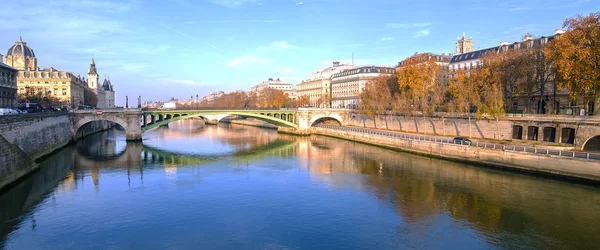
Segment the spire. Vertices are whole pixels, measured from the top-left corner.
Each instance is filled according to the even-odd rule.
[[[97,72],[94,59],[93,56],[91,62],[90,67],[88,72],[88,76],[89,74],[93,74],[97,75]]]
[[[463,33],[463,36],[462,36],[464,40],[466,38],[465,33],[464,31]]]

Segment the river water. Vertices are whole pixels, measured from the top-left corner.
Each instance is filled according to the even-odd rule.
[[[515,173],[500,171],[397,152],[367,145],[322,136],[300,137],[278,134],[273,130],[236,125],[201,126],[192,120],[176,122],[147,133],[142,143],[127,143],[123,131],[114,130],[90,136],[44,160],[40,170],[0,195],[0,248],[13,249],[486,249],[495,248],[546,249],[598,249],[600,241],[600,188]]]

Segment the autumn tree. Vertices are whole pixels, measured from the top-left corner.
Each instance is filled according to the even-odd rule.
[[[98,99],[96,95],[91,89],[85,88],[84,91],[84,105],[93,106],[91,107],[96,107],[98,102]]]
[[[365,89],[359,94],[360,102],[358,106],[359,112],[373,119],[375,127],[377,127],[376,122],[376,116],[380,114],[384,115],[386,129],[388,128],[387,126],[386,111],[390,110],[392,106],[393,98],[392,93],[388,85],[390,81],[390,77],[385,75],[381,75],[374,79],[369,80],[366,85]]]
[[[259,107],[268,107],[277,108],[284,107],[284,106],[289,98],[287,94],[280,90],[271,88],[264,88],[258,93],[257,98],[257,103]]]
[[[451,107],[450,109],[468,116],[469,124],[469,137],[473,136],[472,135],[471,130],[471,108],[477,106],[481,99],[481,93],[479,93],[480,88],[474,85],[476,84],[471,77],[465,70],[461,69],[456,72],[456,74],[449,80],[449,92]]]
[[[310,101],[310,100],[309,96],[305,95],[303,95],[298,97],[297,104],[299,107],[303,107],[308,105]]]
[[[409,110],[401,110],[403,111],[408,111],[414,114],[421,111],[423,115],[430,113],[438,108],[435,103],[431,102],[431,96],[435,94],[443,94],[441,93],[435,93],[436,86],[441,82],[438,76],[440,69],[433,56],[428,53],[423,54],[417,54],[406,59],[400,66],[397,71],[397,79],[402,98],[407,100],[409,104],[395,105]]]
[[[595,105],[594,110],[598,110],[600,91],[600,12],[596,12],[586,16],[578,15],[565,21],[562,28],[567,31],[562,35],[553,40],[546,48],[544,52],[556,68],[556,78],[559,88],[569,88],[571,99],[577,99],[582,96],[591,95],[595,97]]]

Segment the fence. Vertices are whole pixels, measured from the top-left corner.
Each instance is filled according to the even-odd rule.
[[[583,159],[596,160],[600,160],[600,154],[593,153],[562,150],[542,149],[533,147],[510,145],[482,142],[475,142],[427,136],[412,135],[395,132],[383,131],[369,129],[338,126],[318,125],[314,127],[324,128],[343,131],[369,134],[390,137],[400,139],[422,141],[436,143],[460,145],[471,147],[485,148],[495,150],[510,151],[537,154]]]

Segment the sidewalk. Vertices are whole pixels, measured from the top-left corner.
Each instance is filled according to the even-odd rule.
[[[499,140],[483,138],[470,138],[467,136],[460,136],[467,138],[473,142],[486,143],[491,143],[510,146],[531,147],[542,149],[559,150],[580,151],[575,149],[575,145],[568,146],[566,145],[560,145],[557,143],[542,143],[537,141],[517,140]],[[398,134],[423,137],[426,138],[452,140],[458,136],[447,136],[436,134],[421,133],[401,131],[395,130],[368,128],[356,126],[344,126],[351,128],[356,128],[375,131],[392,132]],[[554,145],[548,145],[550,144],[556,144]]]

